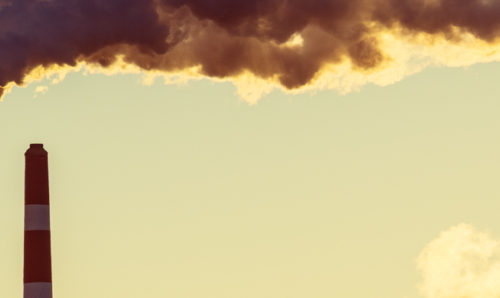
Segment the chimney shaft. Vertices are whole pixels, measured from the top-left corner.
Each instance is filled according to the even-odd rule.
[[[42,144],[31,144],[29,149],[25,152],[25,221],[24,244],[24,298],[52,298],[51,250],[50,245],[50,219],[48,173],[48,166],[47,153],[44,149]]]

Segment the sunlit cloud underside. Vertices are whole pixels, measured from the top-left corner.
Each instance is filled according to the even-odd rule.
[[[76,71],[113,74],[124,73],[138,73],[144,76],[144,83],[152,83],[155,77],[162,77],[166,83],[177,83],[205,77],[218,81],[231,81],[237,88],[238,95],[249,103],[256,103],[259,98],[277,88],[292,93],[331,89],[345,94],[368,83],[384,86],[396,82],[429,66],[447,66],[458,67],[499,60],[498,41],[500,4],[492,1],[412,0],[375,0],[288,1],[260,0],[242,4],[224,0],[208,1],[193,0],[189,1],[163,0],[140,1],[134,0],[97,2],[76,0],[66,1],[12,1],[0,0],[0,96],[14,86],[21,86],[48,77],[55,83],[60,82],[66,73]],[[36,87],[38,93],[48,92],[47,85]]]
[[[296,88],[290,89],[280,84],[278,77],[268,78],[262,78],[249,71],[244,71],[233,76],[220,78],[207,76],[203,71],[202,65],[174,71],[146,70],[132,63],[126,62],[122,54],[117,54],[113,63],[105,67],[96,63],[91,63],[84,61],[79,61],[75,66],[65,65],[38,66],[26,75],[21,87],[44,80],[44,85],[36,86],[35,93],[46,93],[50,85],[61,83],[67,74],[73,72],[82,72],[88,75],[97,74],[115,75],[124,74],[136,74],[140,76],[143,85],[151,85],[160,78],[165,84],[185,84],[192,80],[197,80],[205,78],[218,82],[228,81],[235,85],[238,96],[250,104],[254,104],[265,95],[276,89],[292,94],[311,92],[323,90],[335,90],[342,94],[358,90],[362,86],[370,83],[381,86],[389,85],[397,82],[408,76],[419,72],[430,66],[445,67],[465,67],[480,63],[500,61],[500,45],[487,43],[469,34],[463,34],[461,42],[450,42],[444,38],[438,38],[424,35],[405,38],[401,33],[384,32],[379,35],[377,39],[385,52],[386,59],[383,64],[376,68],[367,70],[363,69],[357,69],[348,59],[336,64],[325,64],[309,83]],[[302,43],[293,43],[292,39],[285,46],[296,48],[303,47]],[[10,82],[5,88],[6,94],[17,84]],[[296,41],[301,35],[294,35]]]

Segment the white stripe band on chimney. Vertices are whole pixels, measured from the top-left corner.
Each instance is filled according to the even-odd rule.
[[[24,297],[28,297],[47,298],[52,298],[52,284],[47,282],[33,282],[31,283],[25,283],[24,286]]]
[[[50,209],[49,205],[25,205],[25,231],[46,230],[50,230]]]

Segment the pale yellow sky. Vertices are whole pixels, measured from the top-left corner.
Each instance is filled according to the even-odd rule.
[[[499,107],[498,63],[461,68],[432,68],[388,87],[364,86],[360,91],[341,96],[331,90],[290,96],[275,90],[252,106],[238,98],[232,85],[203,80],[182,85],[141,85],[139,75],[114,76],[71,74],[62,82],[45,90],[46,81],[15,89],[0,103],[0,234],[3,238],[0,247],[0,297],[22,296],[23,154],[30,142],[43,142],[49,153],[51,192],[54,297],[91,298],[125,297],[226,298],[331,298],[394,298],[491,297],[500,295],[497,276],[498,254],[500,195],[497,181],[500,173]],[[419,293],[418,284],[424,282],[424,292]]]

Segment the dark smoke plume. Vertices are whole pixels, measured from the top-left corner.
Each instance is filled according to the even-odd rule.
[[[36,67],[73,66],[81,62],[107,67],[120,56],[127,62],[145,69],[171,72],[199,66],[201,74],[212,77],[225,78],[249,72],[262,79],[272,79],[289,89],[298,88],[310,83],[324,66],[349,61],[355,71],[368,71],[380,67],[389,59],[377,38],[380,30],[402,30],[409,35],[427,34],[447,39],[451,42],[459,41],[461,33],[468,33],[488,43],[495,43],[500,32],[500,1],[496,0],[258,0],[248,1],[226,0],[0,0],[0,97],[9,84],[23,84],[28,74]],[[301,36],[301,45],[288,47],[286,42],[297,35]]]

